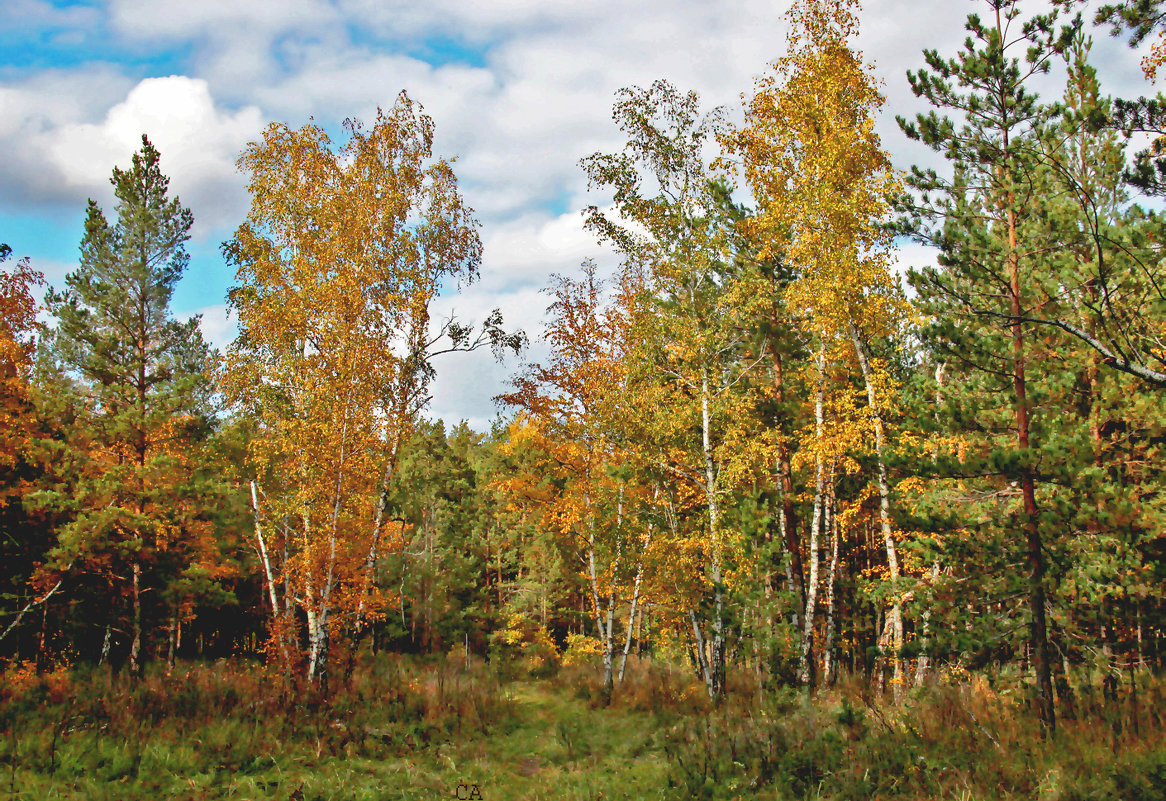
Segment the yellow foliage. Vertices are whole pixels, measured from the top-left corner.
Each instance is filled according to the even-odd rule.
[[[520,612],[512,612],[508,618],[506,625],[497,635],[499,641],[505,646],[518,653],[530,672],[536,672],[559,665],[560,658],[556,647],[548,632],[542,624]]]
[[[603,644],[599,639],[578,633],[570,633],[567,638],[566,646],[563,652],[563,665],[570,665],[590,662],[595,657],[601,656],[603,652]]]
[[[380,538],[400,542],[396,532],[385,529],[384,493],[402,443],[407,439],[425,396],[431,303],[448,277],[472,278],[480,261],[481,245],[471,210],[463,204],[449,161],[432,158],[433,121],[403,92],[388,113],[380,110],[371,129],[350,121],[348,141],[337,150],[321,127],[311,124],[297,130],[273,122],[239,159],[239,167],[250,174],[251,212],[224,249],[239,269],[230,302],[239,319],[240,335],[225,357],[218,377],[225,396],[256,414],[262,433],[251,442],[250,461],[265,484],[261,514],[289,557],[274,569],[292,585],[286,604],[299,604],[319,636],[346,617],[375,615],[382,604],[371,592],[371,564]]]

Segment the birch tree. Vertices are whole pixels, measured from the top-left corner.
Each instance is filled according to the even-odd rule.
[[[279,530],[287,555],[264,569],[271,606],[301,614],[307,630],[306,675],[314,681],[326,677],[332,633],[376,615],[383,604],[372,577],[387,520],[386,503],[394,466],[416,416],[428,399],[426,388],[433,374],[429,359],[441,349],[507,344],[494,314],[476,340],[470,328],[449,321],[433,330],[429,307],[445,281],[473,279],[482,256],[477,223],[462,198],[450,162],[432,156],[433,121],[403,92],[388,113],[380,111],[370,129],[348,120],[348,141],[336,148],[321,127],[311,124],[296,130],[274,122],[238,161],[250,175],[251,211],[224,250],[239,269],[230,301],[239,318],[240,334],[227,355],[220,383],[231,399],[244,405],[262,424],[262,435],[252,446],[252,461],[259,474],[271,476],[272,490],[256,492],[257,537]]]
[[[906,307],[890,269],[893,242],[882,227],[899,184],[873,126],[883,100],[872,74],[848,44],[859,31],[855,0],[802,0],[788,11],[791,26],[786,55],[774,62],[772,73],[761,78],[745,108],[745,125],[728,140],[741,159],[757,205],[757,213],[746,222],[746,230],[757,245],[761,258],[785,261],[797,277],[784,289],[787,307],[801,310],[806,335],[816,345],[816,443],[824,436],[821,410],[828,353],[844,343],[852,347],[868,400],[866,424],[874,436],[880,524],[891,586],[887,644],[891,651],[897,688],[902,679],[899,655],[904,640],[899,583],[900,569],[890,512],[890,488],[886,464],[886,418],[890,386],[887,371],[870,356],[869,340],[893,333],[905,317]],[[808,681],[816,586],[818,537],[822,517],[825,463],[817,460],[810,539],[810,575],[805,596],[802,681]]]
[[[513,497],[533,498],[532,483],[542,483],[551,476],[554,486],[540,492],[543,523],[565,540],[563,549],[581,570],[589,591],[590,606],[602,653],[604,695],[609,699],[615,684],[617,610],[626,601],[631,605],[624,633],[621,678],[639,596],[650,531],[641,532],[638,511],[643,504],[644,488],[633,477],[638,458],[629,436],[630,420],[638,415],[629,379],[632,319],[635,313],[635,286],[622,281],[614,299],[606,298],[594,265],[585,262],[580,281],[556,275],[549,290],[555,299],[547,311],[553,316],[544,335],[553,350],[546,364],[529,364],[527,371],[513,379],[514,391],[498,399],[525,412],[526,424],[515,431],[539,438],[540,450],[550,457],[538,468],[543,482],[532,476],[515,477],[506,483]]]
[[[701,114],[697,94],[680,92],[663,80],[646,89],[621,89],[612,114],[628,140],[622,153],[589,155],[582,163],[592,186],[613,192],[614,208],[606,213],[594,205],[585,212],[586,225],[619,250],[626,268],[644,271],[648,311],[635,334],[644,370],[655,374],[658,392],[652,428],[659,462],[679,480],[690,483],[702,496],[706,518],[702,546],[710,610],[703,624],[690,609],[696,641],[708,644],[708,665],[702,668],[710,698],[717,703],[723,694],[728,630],[726,602],[727,551],[722,518],[723,497],[751,455],[729,436],[734,424],[747,418],[741,379],[748,368],[740,359],[745,334],[736,317],[742,298],[737,294],[730,219],[721,200],[724,193],[705,151],[714,143],[721,122],[718,113]]]

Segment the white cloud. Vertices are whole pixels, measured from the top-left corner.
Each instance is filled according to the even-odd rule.
[[[113,69],[98,67],[81,72],[53,70],[40,73],[19,84],[0,85],[0,150],[6,154],[0,161],[0,207],[25,211],[29,205],[49,205],[64,202],[83,202],[84,197],[69,185],[68,178],[46,152],[49,139],[66,126],[101,115],[128,92],[133,83]]]
[[[500,408],[493,401],[494,397],[508,390],[508,379],[520,367],[521,361],[545,357],[546,349],[541,340],[542,324],[548,299],[536,286],[502,292],[483,290],[473,284],[461,293],[440,298],[434,305],[434,321],[439,323],[453,313],[461,323],[479,324],[493,308],[502,310],[505,331],[523,330],[532,344],[520,358],[509,352],[500,363],[487,348],[475,352],[443,354],[433,361],[438,376],[431,388],[432,402],[427,414],[433,419],[441,418],[450,423],[466,418],[476,430],[486,430]]]
[[[203,307],[186,314],[177,314],[178,320],[185,321],[196,315],[201,315],[200,326],[205,341],[213,347],[222,350],[233,341],[238,332],[238,322],[230,317],[228,307],[224,304],[216,304]]]
[[[26,78],[0,83],[0,145],[11,157],[0,160],[0,209],[82,202],[87,194],[108,202],[110,169],[126,165],[144,130],[159,148],[172,188],[194,212],[199,236],[224,239],[246,211],[247,197],[233,164],[241,149],[272,118],[301,126],[309,117],[332,130],[347,116],[371,120],[377,105],[390,106],[401,88],[422,103],[437,125],[436,154],[456,157],[462,189],[482,221],[485,256],[481,280],[461,295],[441,298],[440,312],[454,308],[476,320],[496,305],[536,341],[547,299],[537,293],[551,272],[572,272],[585,257],[613,260],[582,227],[578,208],[607,199],[588,192],[577,160],[597,150],[616,151],[623,141],[610,116],[615,90],[665,77],[680,89],[698,89],[707,108],[722,104],[735,119],[756,78],[785,48],[784,2],[765,0],[665,0],[566,2],[539,0],[201,0],[109,0],[104,7],[66,13],[38,0],[10,0],[0,13],[11,28],[85,33],[102,13],[114,46],[139,54],[184,48],[183,75],[141,79],[140,67],[90,64],[78,69],[26,73]],[[975,4],[872,0],[864,4],[860,48],[884,80],[888,106],[877,127],[896,165],[940,166],[941,157],[902,136],[893,117],[928,110],[911,92],[903,73],[924,66],[923,47],[953,56],[965,38],[964,19]],[[450,419],[469,415],[476,423],[494,416],[489,397],[501,390],[510,367],[498,368],[486,353],[449,357],[439,367],[433,412]],[[1094,53],[1108,92],[1130,96],[1148,92],[1133,52],[1097,31]],[[216,301],[225,291],[230,272],[213,261],[194,277]],[[222,306],[208,306],[204,323],[210,338],[229,339],[232,330]],[[900,268],[934,260],[921,245],[903,247]],[[431,46],[451,54],[451,62],[434,66],[417,56]],[[561,204],[568,212],[555,217],[550,204]]]
[[[108,210],[114,199],[109,181],[113,167],[127,168],[144,132],[161,152],[163,172],[171,178],[170,191],[195,212],[196,236],[237,223],[248,207],[243,180],[233,164],[247,142],[259,136],[264,119],[255,105],[233,112],[217,107],[205,80],[178,76],[145,79],[130,87],[125,80],[98,70],[95,75],[70,77],[57,73],[40,77],[18,87],[0,87],[0,142],[11,156],[0,161],[0,205],[26,212],[28,204],[83,206],[86,197],[93,197]]]
[[[569,212],[558,217],[548,218],[544,215],[530,214],[486,229],[484,240],[484,261],[480,285],[491,291],[503,291],[524,286],[546,286],[548,274],[574,271],[585,258],[602,258],[607,253],[597,245],[594,235],[583,228],[581,215],[576,212]]]
[[[146,134],[162,155],[162,171],[170,177],[171,194],[181,197],[204,226],[214,228],[237,220],[246,208],[242,191],[242,178],[237,175],[234,162],[246,142],[260,133],[263,117],[254,105],[233,113],[217,110],[205,81],[181,76],[145,79],[130,91],[125,100],[109,110],[102,122],[65,125],[49,134],[45,143],[46,154],[64,177],[67,185],[87,193],[109,194],[105,188],[114,164],[126,168],[133,153],[141,147],[141,135]]]
[[[0,8],[0,28],[7,30],[35,31],[94,26],[99,20],[99,12],[93,8],[82,6],[59,7],[43,0],[7,0]]]
[[[201,35],[219,35],[232,29],[248,28],[274,34],[289,30],[307,30],[337,21],[337,15],[331,4],[318,0],[202,0],[198,2],[159,2],[155,0],[110,0],[109,5],[110,21],[114,27],[130,36],[151,39],[161,37],[182,40]]]

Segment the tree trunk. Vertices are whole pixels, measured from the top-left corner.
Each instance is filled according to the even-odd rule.
[[[600,603],[595,544],[595,523],[594,514],[591,508],[591,498],[589,490],[585,501],[588,509],[588,538],[587,561],[588,575],[597,631],[602,643],[603,681],[603,698],[605,704],[610,702],[614,687],[614,641],[613,634],[615,595],[615,571],[618,567],[618,553],[612,570],[611,587],[608,596],[606,610]],[[591,478],[588,470],[587,481]]]
[[[851,340],[857,356],[864,379],[869,406],[874,424],[877,462],[877,478],[880,502],[879,506],[880,526],[888,562],[888,569],[892,590],[892,607],[888,616],[888,627],[890,638],[893,692],[896,701],[902,701],[903,683],[901,656],[904,634],[901,605],[900,573],[890,516],[889,485],[884,455],[885,447],[885,434],[883,417],[879,407],[866,348],[853,322],[850,327]]]
[[[141,594],[140,590],[141,568],[140,560],[135,559],[132,565],[132,637],[128,663],[128,667],[131,675],[138,678],[141,674],[141,665],[140,656],[142,631],[141,616]]]
[[[98,662],[99,667],[104,664],[109,652],[110,646],[112,625],[107,623],[104,634],[102,647]]]
[[[794,500],[792,473],[789,456],[786,446],[779,442],[776,459],[777,474],[776,479],[780,503],[779,518],[784,546],[790,555],[789,571],[795,578],[802,608],[806,606],[807,596],[806,581],[797,528],[797,518]],[[773,360],[775,394],[778,404],[784,403],[784,385],[783,364],[775,346]]]
[[[919,646],[920,652],[916,663],[915,686],[922,686],[926,679],[926,675],[929,668],[929,658],[926,651],[929,645],[931,613],[926,607],[921,614],[921,625],[919,637]],[[939,574],[939,561],[933,563],[929,574],[931,582],[935,582]]]
[[[835,632],[835,582],[839,551],[839,539],[840,533],[834,508],[833,485],[833,477],[834,469],[831,465],[831,494],[824,525],[831,542],[831,558],[828,572],[827,587],[827,620],[825,642],[823,653],[824,664],[823,671],[823,680],[826,685],[832,685],[836,679],[837,670],[833,656]]]
[[[255,481],[250,481],[250,491],[253,508],[255,533],[272,611],[272,632],[286,671],[291,671],[291,660],[285,639],[285,631],[281,619],[281,608],[273,576],[263,531],[261,514],[259,505],[257,485]]]
[[[172,611],[169,622],[168,629],[167,663],[166,672],[168,676],[173,669],[175,656],[177,637],[177,611]]]
[[[702,369],[701,403],[702,419],[702,443],[710,538],[710,577],[714,590],[714,615],[712,623],[713,635],[710,654],[711,696],[715,705],[722,700],[725,680],[725,641],[724,594],[720,547],[719,510],[717,495],[717,469],[715,463],[711,437],[711,414],[710,405],[711,393],[707,366]]]
[[[824,436],[825,351],[823,343],[816,360],[817,374],[817,384],[815,404],[815,442],[816,446],[815,467],[815,490],[809,549],[810,564],[806,603],[803,615],[803,636],[798,675],[799,683],[812,686],[813,682],[814,658],[813,638],[818,585],[819,559],[819,538],[825,487],[825,464],[821,448]]]
[[[1007,216],[1009,247],[1008,259],[1012,321],[1011,328],[1014,362],[1013,380],[1018,452],[1022,461],[1020,477],[1023,501],[1023,527],[1025,532],[1029,567],[1029,597],[1032,655],[1036,676],[1036,691],[1039,714],[1043,729],[1049,735],[1055,734],[1055,713],[1047,636],[1044,582],[1045,568],[1035,495],[1035,480],[1030,460],[1029,413],[1025,370],[1026,362],[1023,328],[1020,319],[1022,312],[1019,255],[1017,248],[1016,220],[1010,196]]]
[[[652,527],[649,523],[638,563],[630,607],[627,620],[627,627],[622,656],[618,673],[617,682],[622,684],[626,668],[627,660],[631,645],[638,607],[642,576],[647,553],[652,537]]]
[[[698,674],[704,681],[710,701],[716,703],[717,698],[713,675],[710,670],[709,663],[706,653],[706,642],[702,634],[695,609],[690,609],[689,614],[693,632],[694,642],[694,650]]]

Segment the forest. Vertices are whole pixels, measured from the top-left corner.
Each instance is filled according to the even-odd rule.
[[[924,51],[906,79],[932,110],[898,125],[944,163],[941,169],[893,165],[874,127],[884,107],[881,78],[854,47],[862,11],[857,0],[795,0],[786,47],[730,114],[664,79],[618,92],[611,113],[626,146],[580,157],[579,165],[599,201],[581,214],[619,265],[547,277],[545,329],[519,332],[497,312],[472,321],[435,315],[434,300],[477,278],[482,262],[481,227],[460,193],[454,162],[434,153],[435,121],[407,91],[369,123],[346,119],[340,142],[318,125],[269,124],[239,157],[251,208],[220,252],[236,275],[229,297],[239,336],[221,353],[170,309],[194,221],[146,134],[130,165],[111,166],[116,207],[88,203],[76,270],[51,288],[30,260],[0,245],[0,798],[661,798],[1166,799],[1166,494],[1166,295],[1163,290],[1166,97],[1109,98],[1090,59],[1093,36],[1156,43],[1142,65],[1150,86],[1166,59],[1166,4],[1133,0],[1084,17],[1077,2],[978,1],[958,51]],[[442,355],[469,351],[517,365],[488,434],[425,414]],[[898,263],[898,247],[909,239],[935,248],[933,267]]]

